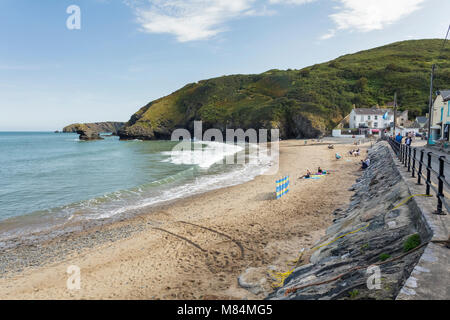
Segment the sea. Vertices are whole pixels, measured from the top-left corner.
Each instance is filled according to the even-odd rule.
[[[121,141],[118,137],[107,134],[101,135],[105,140],[89,141],[80,141],[77,134],[45,132],[0,132],[0,247],[7,247],[12,239],[30,239],[42,234],[50,237],[74,230],[75,226],[92,221],[114,221],[146,212],[149,208],[178,199],[225,187],[240,184],[251,180],[268,170],[272,164],[271,156],[258,150],[259,146],[255,144],[230,144],[215,142],[194,141],[186,144],[190,147],[179,148],[179,142],[167,141]],[[230,157],[245,159],[244,163],[229,162]]]

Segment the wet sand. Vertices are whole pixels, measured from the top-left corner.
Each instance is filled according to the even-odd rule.
[[[326,144],[305,145],[303,140],[297,141],[281,141],[280,148],[280,167],[277,175],[262,175],[247,183],[194,196],[152,209],[146,214],[127,220],[56,239],[45,243],[25,248],[18,248],[2,254],[3,266],[16,266],[0,274],[0,299],[234,299],[262,299],[271,289],[272,278],[267,270],[287,271],[287,263],[297,257],[300,249],[312,247],[321,237],[334,218],[333,211],[348,204],[351,193],[348,189],[359,175],[360,158],[345,156],[354,145],[336,145],[334,150],[329,150]],[[237,278],[248,268],[264,290],[256,294],[242,288],[238,285]],[[67,268],[72,265],[79,266],[81,274],[81,290],[67,290]],[[289,174],[291,181],[290,192],[280,200],[275,199],[275,180]],[[298,179],[309,169],[314,173],[319,166],[334,173],[317,180]],[[345,157],[338,161],[334,158],[336,151]],[[22,265],[23,259],[32,259],[30,263]],[[360,147],[364,158],[367,146]]]

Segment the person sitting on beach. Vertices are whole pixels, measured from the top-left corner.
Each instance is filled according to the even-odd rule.
[[[305,175],[299,178],[302,179],[310,179],[312,174],[311,173],[308,169],[306,174],[307,175]]]
[[[363,161],[362,159],[361,162],[362,164],[361,169],[363,170],[367,169],[370,165],[370,160],[368,157],[367,159]]]
[[[353,154],[355,157],[359,157],[360,155],[360,149],[359,148],[356,150],[354,150]]]
[[[361,161],[361,169],[364,170],[368,168],[368,166],[366,162],[362,160]]]
[[[334,145],[330,145],[329,144],[328,149],[334,149]]]
[[[337,153],[336,152],[335,156],[337,160],[339,160],[343,157]]]
[[[318,172],[319,175],[323,174],[323,169],[322,171],[321,167],[319,167],[317,172]]]

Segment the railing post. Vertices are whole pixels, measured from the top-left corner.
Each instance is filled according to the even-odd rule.
[[[406,168],[408,165],[408,154],[409,150],[407,149],[409,149],[407,145],[405,143],[404,148],[405,152],[404,159],[404,167]]]
[[[422,176],[422,172],[424,156],[424,151],[422,148],[421,152],[419,164],[418,175],[418,180],[417,184],[420,185],[421,185]]]
[[[405,143],[405,169],[408,165],[408,158],[409,148]]]
[[[412,154],[411,150],[411,146],[408,146],[408,172],[411,172],[411,152]]]
[[[428,158],[427,169],[427,174],[426,191],[426,195],[430,195],[430,191],[431,177],[431,168],[432,152],[428,152],[427,154]]]
[[[404,152],[403,159],[403,163],[406,168],[407,164],[407,147],[406,145],[402,145],[403,147]]]
[[[416,157],[416,153],[417,149],[415,148],[414,147],[413,154],[412,170],[412,176],[414,179],[415,175],[415,171]]]
[[[400,161],[402,164],[403,160],[403,149],[401,144],[399,145],[398,146],[400,151],[399,156]]]
[[[445,156],[441,156],[440,158],[439,156],[439,174],[438,179],[439,181],[438,186],[438,190],[437,199],[438,197],[437,211],[434,213],[441,215],[442,213],[442,199],[440,199],[444,197],[444,191],[443,193],[445,175],[444,171],[445,165],[444,160],[445,162]]]
[[[400,144],[399,146],[400,150],[400,160],[402,164],[403,162],[404,155],[403,152],[403,145]]]

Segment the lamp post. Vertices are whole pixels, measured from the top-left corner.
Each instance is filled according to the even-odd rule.
[[[395,139],[396,136],[396,132],[397,116],[397,92],[395,92],[394,97],[394,126],[393,135]]]
[[[429,104],[429,110],[428,129],[428,133],[427,146],[430,146],[431,136],[431,124],[433,115],[432,111],[433,105],[433,84],[435,68],[436,67],[434,63],[432,66],[430,85],[430,89]]]

